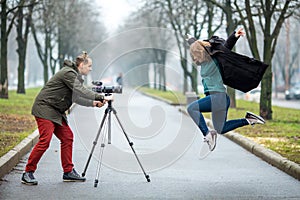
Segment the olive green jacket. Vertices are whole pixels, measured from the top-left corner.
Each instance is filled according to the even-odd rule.
[[[51,78],[42,89],[36,98],[32,108],[32,115],[37,117],[46,119],[50,120],[55,123],[62,125],[62,118],[67,122],[67,120],[65,112],[69,109],[73,102],[83,106],[93,106],[93,100],[98,100],[102,101],[105,97],[103,95],[96,93],[90,90],[83,86],[83,80],[78,72],[78,70],[74,63],[71,61],[66,60],[64,63],[64,67]]]

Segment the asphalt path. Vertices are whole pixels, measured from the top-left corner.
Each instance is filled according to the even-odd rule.
[[[123,128],[130,139],[143,167],[148,175],[150,175],[151,183],[147,181],[135,157],[113,112],[111,118],[111,131],[109,131],[109,121],[107,117],[101,130],[98,140],[96,138],[106,107],[99,109],[76,106],[69,116],[69,123],[74,133],[74,152],[73,156],[76,170],[80,173],[84,171],[94,141],[97,141],[94,151],[86,172],[87,181],[83,183],[67,183],[62,181],[62,170],[60,162],[60,145],[58,139],[54,137],[49,148],[42,158],[35,175],[39,182],[38,186],[26,186],[19,181],[29,154],[25,155],[18,165],[0,182],[0,199],[229,199],[300,199],[300,182],[294,178],[275,168],[223,136],[219,137],[216,150],[204,159],[199,159],[200,148],[203,144],[200,132],[189,117],[179,112],[177,108],[160,101],[148,97],[133,91],[126,91],[121,95],[116,95],[113,105]],[[108,144],[108,137],[101,137],[111,132],[111,144]],[[98,187],[94,187],[94,179],[99,179]],[[101,143],[105,144],[103,149]]]
[[[280,98],[273,98],[272,101],[272,105],[275,106],[283,107],[287,108],[300,109],[300,100],[287,100]]]

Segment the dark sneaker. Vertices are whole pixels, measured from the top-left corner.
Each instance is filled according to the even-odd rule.
[[[257,115],[256,115],[253,113],[247,111],[246,115],[245,117],[248,122],[250,125],[261,124],[265,124],[265,120],[261,117]]]
[[[33,175],[33,172],[24,172],[22,176],[22,183],[26,184],[27,185],[37,185],[38,183],[38,182]]]
[[[80,176],[75,170],[74,168],[71,172],[65,173],[63,175],[63,181],[68,182],[83,182],[87,179],[85,178]]]

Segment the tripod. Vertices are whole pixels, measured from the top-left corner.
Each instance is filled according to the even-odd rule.
[[[133,147],[133,142],[131,142],[120,121],[116,111],[112,106],[112,100],[110,100],[109,99],[107,108],[105,109],[105,113],[102,120],[97,134],[95,139],[93,143],[93,145],[83,172],[82,174],[83,178],[85,175],[89,164],[93,153],[97,144],[97,142],[101,133],[101,131],[103,127],[107,117],[108,117],[108,144],[112,143],[111,142],[111,111],[114,114],[120,127],[121,127],[122,131],[126,138],[131,149],[134,154],[139,165],[147,181],[150,182],[150,178],[149,175],[147,175],[139,159]],[[100,152],[100,156],[101,156],[99,161],[98,166],[97,172],[95,180],[94,187],[97,187],[98,183],[98,179],[100,171],[100,169],[99,165],[102,160],[103,151],[105,146],[105,145],[103,142],[101,145],[102,151]],[[105,138],[105,134],[103,137]]]

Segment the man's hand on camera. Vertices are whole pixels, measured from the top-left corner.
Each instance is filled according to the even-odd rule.
[[[93,106],[95,107],[99,107],[99,108],[103,106],[105,106],[103,105],[107,102],[104,100],[103,102],[99,101],[93,101]]]

